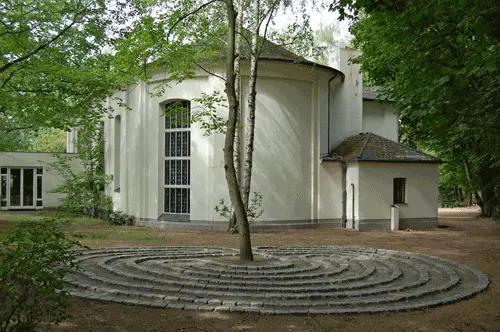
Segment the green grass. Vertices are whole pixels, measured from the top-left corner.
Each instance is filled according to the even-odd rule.
[[[152,243],[167,244],[169,240],[164,236],[159,236],[155,229],[142,227],[113,225],[104,220],[93,218],[64,216],[60,219],[69,220],[68,233],[73,235],[79,241],[86,245],[103,247],[114,243],[112,242],[125,242],[142,243],[147,244]],[[23,220],[36,220],[45,217],[52,217],[53,215],[30,216],[14,214],[10,215],[6,214],[0,214],[0,240],[4,237],[6,233],[13,229]]]

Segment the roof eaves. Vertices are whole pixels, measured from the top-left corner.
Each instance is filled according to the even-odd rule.
[[[362,159],[363,154],[365,151],[367,145],[371,137],[371,133],[367,133],[365,140],[361,149],[358,155],[357,154],[357,159],[360,160]]]
[[[273,57],[265,56],[260,56],[259,60],[280,62],[291,63],[299,64],[309,66],[314,68],[315,67],[333,72],[341,75],[341,81],[344,82],[345,78],[345,74],[339,70],[332,67],[327,66],[320,64],[308,60],[302,61],[304,60],[298,60],[286,58]]]

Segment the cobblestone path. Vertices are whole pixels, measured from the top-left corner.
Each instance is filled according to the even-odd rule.
[[[346,314],[412,310],[451,303],[471,296],[486,289],[489,283],[488,278],[475,268],[444,259],[418,254],[378,249],[323,246],[257,247],[253,251],[257,260],[250,264],[241,264],[238,260],[238,253],[236,249],[213,247],[187,247],[138,247],[80,250],[78,260],[81,270],[67,279],[67,289],[72,295],[91,299],[149,306],[196,310],[243,312],[266,314]]]

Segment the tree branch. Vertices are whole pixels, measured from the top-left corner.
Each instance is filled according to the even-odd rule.
[[[242,32],[236,31],[236,33],[242,37],[245,41],[249,48],[250,50],[251,48],[251,43],[248,39]]]
[[[264,43],[267,39],[267,32],[269,25],[271,21],[272,15],[275,8],[274,5],[273,5],[267,15],[269,15],[268,18],[268,20],[266,24],[262,39],[262,42],[258,50],[257,59],[262,53]],[[260,25],[262,22],[259,24]]]
[[[4,72],[8,69],[15,64],[19,63],[28,59],[32,56],[36,54],[46,48],[62,36],[72,27],[78,22],[75,18],[71,23],[64,28],[56,35],[27,54],[10,62],[7,63],[1,67],[0,68],[0,74]]]
[[[201,69],[210,75],[211,75],[220,79],[224,81],[225,81],[227,80],[223,77],[214,73],[209,71],[203,67],[199,64],[195,62],[194,64]]]
[[[262,20],[260,20],[259,25],[259,30],[262,23],[263,23],[266,17],[268,17],[268,15],[270,15],[268,21],[267,25],[269,25],[269,22],[272,17],[272,12],[276,9],[276,5],[278,4],[280,0],[275,0],[271,5],[266,13],[262,16]]]
[[[1,89],[3,89],[6,85],[12,78],[16,72],[17,71],[13,71],[11,72],[10,72],[9,76],[5,79],[0,88]]]
[[[166,36],[167,41],[167,45],[169,42],[169,38],[171,34],[177,25],[179,24],[185,19],[197,13],[206,7],[216,2],[220,1],[222,0],[212,0],[202,5],[201,5],[197,8],[191,12],[188,13],[180,17],[169,29]]]

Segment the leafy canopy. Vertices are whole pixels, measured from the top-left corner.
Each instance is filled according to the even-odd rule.
[[[110,0],[12,0],[0,2],[0,131],[9,132],[19,129],[41,127],[69,128],[81,117],[100,116],[105,110],[101,102],[110,90],[119,86],[125,78],[112,70],[113,57],[108,51],[118,36],[120,24],[124,23],[128,13],[124,2]]]
[[[500,183],[498,168],[500,164],[500,100],[498,96],[500,88],[500,4],[494,0],[398,0],[390,1],[348,0],[337,0],[332,5],[332,10],[338,10],[341,17],[353,20],[352,31],[355,37],[354,44],[362,53],[355,61],[361,63],[363,72],[369,83],[379,88],[380,92],[396,102],[400,108],[403,134],[416,140],[422,146],[437,153],[448,161],[460,163],[465,159],[478,166],[483,197],[492,205],[499,201]]]

